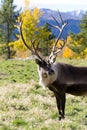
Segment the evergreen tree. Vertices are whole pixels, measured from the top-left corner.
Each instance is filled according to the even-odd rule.
[[[69,46],[73,51],[82,56],[84,56],[84,51],[87,47],[87,12],[86,12],[81,21],[80,26],[81,30],[80,33],[76,34],[70,33],[70,35],[72,39],[72,41],[70,45]]]
[[[12,54],[12,51],[9,45],[9,41],[10,42],[14,41],[12,40],[16,38],[15,30],[15,26],[13,26],[17,24],[16,23],[17,16],[19,12],[20,11],[16,11],[16,7],[17,6],[13,5],[13,0],[1,0],[0,15],[0,44],[3,44],[2,49],[3,53],[5,54],[7,59],[10,59]]]
[[[50,29],[48,24],[46,24],[43,26],[43,30],[47,30],[45,31],[49,33],[50,34],[46,37],[45,35],[44,39],[43,37],[41,43],[40,44],[41,52],[44,56],[48,56],[51,52],[52,51],[51,48],[52,50],[52,45],[55,39],[55,35],[51,33],[51,27]]]
[[[80,25],[82,33],[84,33],[87,38],[87,12],[86,12],[83,17]]]

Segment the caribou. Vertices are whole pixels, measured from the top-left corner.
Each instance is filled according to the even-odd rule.
[[[56,23],[56,25],[52,25],[48,23],[48,25],[54,28],[58,29],[58,36],[55,42],[51,52],[48,58],[43,58],[38,52],[38,50],[39,42],[36,47],[35,45],[35,41],[32,42],[32,48],[29,47],[24,38],[23,33],[23,20],[20,21],[20,33],[22,40],[25,45],[32,53],[32,54],[36,56],[35,61],[38,66],[38,71],[40,79],[40,83],[44,88],[48,88],[54,93],[56,100],[58,110],[59,114],[58,116],[60,120],[65,118],[65,107],[66,97],[66,93],[77,96],[82,96],[87,94],[87,67],[79,66],[74,66],[69,64],[58,62],[56,62],[56,60],[58,53],[62,51],[64,47],[66,42],[62,42],[64,43],[62,45],[61,43],[59,47],[57,46],[58,42],[61,37],[63,31],[67,24],[67,23],[68,22],[63,20],[61,15],[59,11],[59,14],[62,25],[60,25],[57,19],[53,16],[52,16]]]

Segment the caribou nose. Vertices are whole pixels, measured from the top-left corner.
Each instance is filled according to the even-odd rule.
[[[43,74],[42,72],[42,77],[45,78],[49,77],[48,76],[48,75],[45,71]]]

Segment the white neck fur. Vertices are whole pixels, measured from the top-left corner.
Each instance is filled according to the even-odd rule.
[[[38,66],[38,70],[39,76],[40,78],[39,83],[45,90],[45,88],[50,86],[57,78],[58,74],[58,71],[55,65],[56,64],[52,64],[51,68],[52,66],[52,70],[54,70],[54,74],[51,75],[47,74],[47,77],[43,77],[42,75],[43,71],[46,72],[43,68],[40,68],[40,70]]]

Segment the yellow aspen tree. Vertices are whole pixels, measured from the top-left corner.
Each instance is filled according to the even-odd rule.
[[[48,31],[47,30],[46,26],[38,26],[38,25],[40,21],[39,21],[41,14],[42,16],[42,12],[40,12],[38,8],[34,8],[33,10],[26,9],[25,11],[21,13],[18,19],[18,21],[19,23],[21,18],[23,22],[22,31],[24,38],[29,47],[32,48],[32,44],[33,46],[32,42],[35,41],[35,47],[38,43],[39,42],[43,41],[43,39],[45,39],[52,33]],[[18,37],[19,37],[19,40],[18,40],[13,43],[15,45],[9,44],[14,47],[15,51],[17,49],[21,51],[21,53],[25,51],[25,48],[27,52],[27,49],[23,43],[22,42],[20,34]]]
[[[63,58],[73,58],[74,57],[74,53],[73,52],[68,46],[71,40],[71,37],[69,36],[68,35],[66,45],[64,49],[62,54]]]

